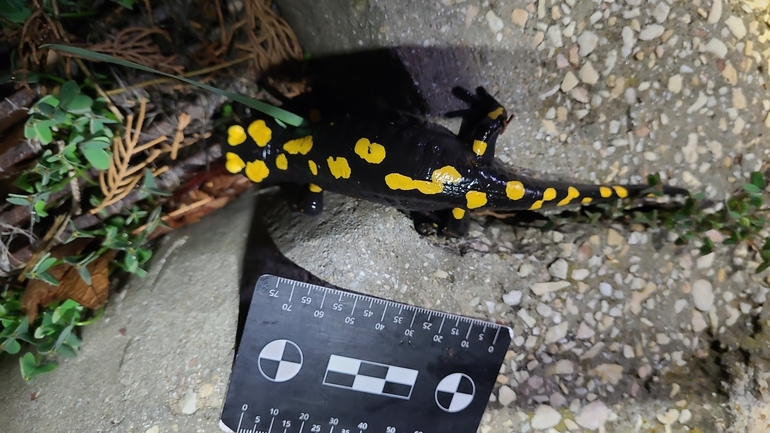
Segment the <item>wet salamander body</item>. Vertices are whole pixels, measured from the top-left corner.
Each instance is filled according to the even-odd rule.
[[[455,88],[455,94],[470,104],[470,109],[448,114],[464,119],[457,134],[435,124],[413,119],[394,122],[345,119],[314,123],[296,128],[285,128],[268,119],[258,119],[246,126],[234,125],[229,128],[226,167],[232,173],[243,172],[253,182],[280,183],[293,198],[291,204],[294,209],[313,215],[322,212],[324,190],[388,205],[411,212],[417,224],[426,217],[441,222],[441,230],[447,234],[461,236],[468,232],[468,211],[496,211],[535,210],[635,196],[647,189],[648,185],[591,185],[538,180],[520,176],[494,159],[495,142],[508,120],[505,109],[481,87],[474,94]],[[665,186],[662,193],[672,195],[687,194],[687,190]]]

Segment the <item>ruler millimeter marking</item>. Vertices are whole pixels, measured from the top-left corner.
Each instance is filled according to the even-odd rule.
[[[220,423],[222,431],[242,433],[476,433],[512,335],[510,328],[492,323],[354,293],[313,285],[264,274],[257,283],[231,377]]]

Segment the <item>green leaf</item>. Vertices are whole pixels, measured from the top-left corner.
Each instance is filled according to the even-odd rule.
[[[67,114],[63,109],[58,109],[54,112],[53,116],[53,120],[55,121],[59,124],[63,124],[67,122]]]
[[[139,261],[140,264],[143,264],[147,262],[152,256],[152,251],[148,249],[145,249],[141,248],[137,250],[137,257]]]
[[[34,131],[34,138],[36,138],[44,145],[50,144],[53,139],[51,130],[47,122],[39,121],[33,123],[32,127]]]
[[[0,16],[15,24],[24,24],[32,13],[30,9],[25,6],[23,0],[0,0]]]
[[[104,150],[111,144],[105,143],[99,140],[91,140],[81,144],[81,150],[88,161],[92,166],[100,170],[106,170],[110,167],[112,154]]]
[[[33,271],[40,272],[44,272],[54,265],[55,265],[58,260],[54,257],[50,257],[50,253],[47,253],[43,260],[39,261],[37,265],[33,269]]]
[[[111,0],[114,2],[118,4],[127,9],[132,10],[135,2],[134,0]]]
[[[753,184],[744,184],[742,188],[743,188],[743,190],[749,194],[756,194],[761,193],[761,189],[757,186]]]
[[[37,362],[33,354],[28,352],[23,355],[20,359],[20,365],[22,376],[26,379],[24,380],[29,380],[34,370],[37,366]]]
[[[161,72],[151,68],[132,62],[127,61],[103,54],[80,48],[57,44],[43,44],[40,48],[48,48],[60,51],[92,60],[111,63],[144,71],[161,75],[179,80],[191,85],[210,91],[233,100],[296,127],[304,124],[304,119],[297,115],[269,104],[240,95],[222,90],[190,79]]]
[[[752,172],[750,175],[750,183],[760,189],[760,190],[765,188],[766,184],[764,176],[761,172]]]
[[[91,108],[93,104],[93,99],[88,96],[83,94],[75,95],[71,101],[67,102],[62,101],[62,108],[71,113],[76,114],[86,114],[91,112]]]
[[[57,286],[59,285],[59,281],[57,279],[47,272],[42,272],[37,275],[37,278],[53,286]]]
[[[21,347],[17,340],[13,338],[8,338],[2,345],[5,351],[8,353],[12,355],[16,354],[20,351]]]
[[[80,276],[86,284],[90,286],[92,283],[91,275],[89,270],[88,270],[86,266],[80,266],[75,269],[77,269]]]
[[[36,108],[43,114],[46,116],[51,117],[53,116],[57,109],[53,106],[46,103],[39,103]]]
[[[9,194],[7,201],[12,204],[20,206],[26,206],[30,205],[30,201],[29,196],[22,196],[14,194]]]
[[[131,273],[135,273],[139,266],[137,255],[129,253],[126,253],[124,260],[125,266],[126,264],[127,271]]]
[[[104,129],[104,124],[101,119],[96,118],[92,118],[90,122],[90,130],[91,134],[95,135],[96,134]]]
[[[46,205],[46,201],[42,200],[37,200],[39,201],[36,201],[33,207],[36,214],[43,218],[47,217],[49,215],[48,214],[45,210]]]
[[[70,101],[74,98],[81,93],[80,87],[78,85],[74,80],[69,80],[60,86],[59,98],[63,105]]]

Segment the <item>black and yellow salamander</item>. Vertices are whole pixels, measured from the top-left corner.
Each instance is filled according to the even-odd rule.
[[[411,213],[417,223],[420,216],[441,222],[440,231],[451,236],[467,235],[469,212],[486,210],[497,212],[546,209],[637,196],[650,187],[646,185],[592,185],[539,180],[520,176],[494,158],[496,140],[509,121],[506,110],[480,86],[474,94],[457,87],[452,93],[469,104],[469,109],[448,113],[448,117],[463,117],[458,134],[435,124],[413,119],[392,122],[343,118],[330,121],[319,121],[295,128],[278,125],[271,119],[258,119],[245,126],[235,125],[229,127],[225,153],[227,170],[232,173],[243,173],[254,182],[279,183],[293,198],[289,201],[292,208],[309,215],[317,215],[323,210],[323,190],[392,206]],[[662,193],[668,195],[688,195],[688,190],[664,185]]]

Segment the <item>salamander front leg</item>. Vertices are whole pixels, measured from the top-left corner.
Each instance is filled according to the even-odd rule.
[[[450,237],[462,237],[466,236],[469,230],[469,216],[467,210],[460,208],[449,209],[431,212],[411,212],[411,216],[413,220],[415,229],[419,234],[426,236],[434,234],[438,234]]]
[[[314,184],[303,185],[289,184],[282,184],[280,188],[291,210],[295,212],[299,212],[306,215],[313,216],[317,216],[323,212],[323,192],[321,188]]]
[[[469,145],[476,156],[477,162],[483,164],[488,164],[494,157],[497,137],[503,132],[509,121],[505,108],[482,87],[477,87],[475,95],[460,87],[454,87],[453,94],[470,105],[468,109],[451,112],[446,114],[447,117],[463,117],[458,137]]]

